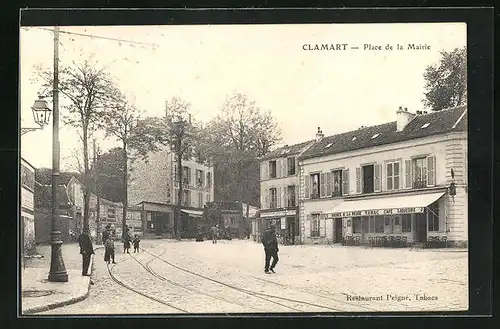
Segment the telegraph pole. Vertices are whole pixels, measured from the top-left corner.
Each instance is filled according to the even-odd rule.
[[[97,244],[101,244],[100,227],[100,205],[99,186],[98,171],[96,166],[97,164],[97,158],[98,158],[96,150],[96,141],[94,137],[93,142],[93,156],[94,164],[93,168],[94,176],[94,181],[95,185],[97,202],[96,207],[96,219],[95,217],[96,225],[96,230]]]

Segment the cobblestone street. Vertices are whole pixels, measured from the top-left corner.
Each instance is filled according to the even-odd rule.
[[[275,274],[266,275],[263,270],[264,255],[262,245],[249,241],[220,241],[216,244],[205,242],[160,240],[146,240],[140,243],[144,249],[138,254],[123,255],[117,243],[116,265],[110,264],[111,277],[104,262],[102,249],[97,250],[92,278],[95,283],[91,288],[89,297],[78,303],[39,314],[124,314],[167,313],[322,312],[428,311],[466,310],[468,306],[468,296],[467,253],[454,250],[422,250],[329,246],[280,246],[279,261]]]

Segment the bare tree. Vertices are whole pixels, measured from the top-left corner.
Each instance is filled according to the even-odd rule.
[[[177,196],[176,214],[174,219],[175,223],[175,234],[177,239],[180,239],[181,223],[181,212],[184,180],[183,176],[182,163],[183,158],[190,158],[194,150],[194,142],[197,132],[191,116],[191,107],[190,103],[186,102],[179,98],[175,97],[166,102],[166,117],[165,124],[166,140],[172,149],[175,156],[177,171],[177,176],[173,178],[179,186]]]
[[[86,60],[82,63],[74,63],[70,66],[62,68],[59,73],[59,90],[61,94],[67,102],[62,107],[62,115],[63,123],[77,129],[82,142],[84,181],[84,212],[83,221],[84,229],[89,229],[89,206],[91,193],[92,179],[89,167],[89,150],[88,145],[93,134],[98,128],[104,113],[115,104],[120,94],[113,79],[103,68],[99,68],[99,63]],[[53,76],[50,70],[39,69],[37,77],[42,81],[42,93],[45,94],[52,89],[52,82]]]
[[[207,141],[205,148],[208,158],[212,159],[217,170],[225,173],[226,178],[231,177],[229,182],[224,183],[228,188],[228,194],[236,190],[237,200],[241,203],[245,202],[250,203],[252,196],[251,188],[259,188],[253,181],[259,178],[254,172],[258,158],[269,153],[272,147],[280,141],[281,133],[274,117],[268,112],[263,112],[256,104],[245,95],[240,93],[236,93],[227,97],[221,108],[221,113],[209,123],[204,135]],[[241,213],[239,229],[239,236],[243,236],[244,223]]]
[[[128,202],[128,186],[129,172],[128,167],[129,161],[133,161],[138,156],[145,159],[150,151],[155,152],[159,150],[158,144],[163,141],[163,137],[164,133],[159,124],[159,121],[154,119],[141,119],[141,112],[123,96],[116,104],[107,111],[103,117],[102,123],[102,127],[105,131],[107,137],[112,136],[121,144],[122,158],[121,156],[123,172],[122,173],[123,199],[122,238],[124,238],[127,214]]]

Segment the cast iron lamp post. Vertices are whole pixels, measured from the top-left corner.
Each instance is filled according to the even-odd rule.
[[[38,127],[33,127],[25,128],[21,127],[21,136],[29,132],[39,130],[43,130],[44,126],[48,124],[50,120],[50,116],[52,111],[48,108],[47,103],[43,98],[44,97],[39,95],[39,99],[35,101],[31,109],[32,109],[34,121],[36,123],[40,126]]]
[[[61,233],[59,227],[60,222],[58,190],[60,171],[60,152],[59,129],[59,104],[58,91],[59,83],[58,79],[59,61],[59,28],[57,25],[54,29],[54,54],[53,99],[53,147],[52,170],[52,206],[51,245],[51,262],[48,280],[52,282],[68,282],[68,275],[64,263],[62,255],[62,248]]]

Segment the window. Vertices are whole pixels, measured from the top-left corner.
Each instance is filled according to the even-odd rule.
[[[197,186],[202,187],[203,187],[204,183],[204,175],[202,170],[196,170],[196,178]]]
[[[384,233],[393,233],[393,216],[384,216],[384,227],[385,225]]]
[[[208,192],[206,195],[206,203],[212,202],[210,200],[210,195]]]
[[[375,216],[375,233],[384,233],[384,216]]]
[[[400,224],[400,218],[399,216],[395,216],[394,219],[394,226],[399,226]]]
[[[375,220],[374,216],[365,216],[361,217],[363,222],[368,224],[363,224],[367,226],[363,226],[368,228],[367,231],[369,233],[374,233],[375,231]]]
[[[342,170],[336,170],[334,171],[333,172],[333,196],[342,196],[343,185],[342,174]]]
[[[321,174],[318,173],[310,175],[311,183],[311,199],[316,199],[320,197],[320,175]]]
[[[428,227],[428,231],[433,232],[438,232],[439,230],[439,209],[438,204],[439,203],[435,202],[434,203],[430,205],[427,209]]]
[[[191,202],[191,191],[189,190],[183,190],[183,199],[182,201],[183,205],[188,206],[190,206]]]
[[[374,191],[374,165],[369,165],[367,166],[363,166],[362,169],[362,180],[363,184],[362,193],[373,193]]]
[[[291,157],[287,159],[287,163],[288,173],[289,176],[294,175],[296,174],[295,161],[295,157]]]
[[[191,180],[191,168],[184,166],[183,169],[183,174],[182,172],[183,178],[183,184],[188,185],[190,184]]]
[[[34,191],[35,187],[35,174],[25,166],[21,164],[21,185],[26,188],[31,189],[29,190]]]
[[[296,202],[295,186],[292,185],[287,187],[287,207],[294,207],[296,206]]]
[[[398,162],[393,162],[391,163],[387,163],[386,165],[387,181],[387,185],[386,186],[387,190],[396,190],[400,188],[399,181],[400,183],[400,163]]]
[[[211,188],[212,186],[212,179],[211,172],[207,172],[207,188]]]
[[[200,208],[204,207],[203,206],[203,194],[204,193],[200,192],[198,194],[198,203]]]
[[[411,215],[409,214],[405,214],[403,215],[402,216],[402,221],[401,219],[402,227],[402,232],[411,232]]]
[[[273,161],[269,161],[269,174],[270,178],[276,178],[277,174],[276,160]]]
[[[357,217],[353,219],[353,233],[361,233],[361,218],[359,217]]]
[[[311,224],[311,237],[319,237],[320,235],[320,215],[318,214],[314,214],[312,215]]]
[[[427,186],[427,163],[426,158],[416,158],[418,159],[413,159],[412,168],[413,184],[413,188],[423,188]]]
[[[270,208],[277,208],[277,189],[275,188],[271,188],[269,189],[270,201]]]

